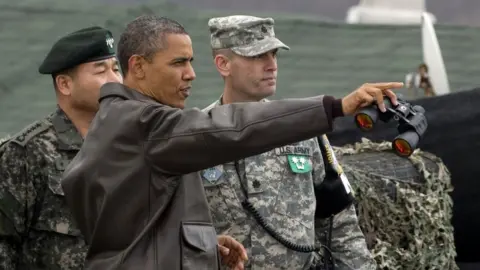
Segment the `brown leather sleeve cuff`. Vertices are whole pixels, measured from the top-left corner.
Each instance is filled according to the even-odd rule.
[[[335,97],[331,96],[324,96],[323,101],[324,108],[326,113],[330,128],[331,127],[333,127],[333,119],[337,118],[338,117],[343,117],[344,115],[342,107],[342,99],[335,99]]]

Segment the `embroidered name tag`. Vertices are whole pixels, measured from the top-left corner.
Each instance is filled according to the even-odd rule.
[[[297,155],[308,156],[312,156],[312,152],[310,148],[309,147],[295,146],[282,146],[284,147],[276,148],[275,151],[277,155]]]

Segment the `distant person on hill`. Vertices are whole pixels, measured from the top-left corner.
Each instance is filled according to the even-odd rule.
[[[406,75],[406,85],[408,90],[411,97],[416,98],[418,90],[421,89],[423,90],[423,96],[430,97],[435,95],[433,89],[428,72],[428,66],[423,62],[418,68],[417,72],[413,72]]]

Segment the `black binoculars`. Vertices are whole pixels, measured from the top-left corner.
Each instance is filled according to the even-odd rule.
[[[368,107],[364,108],[355,114],[355,122],[360,129],[364,131],[371,131],[378,119],[384,122],[389,122],[392,118],[398,122],[398,127],[397,127],[399,134],[392,142],[392,148],[397,155],[404,157],[409,157],[416,148],[420,139],[426,131],[428,124],[425,116],[425,112],[424,108],[418,105],[413,106],[402,99],[398,98],[398,105],[393,107],[393,105],[388,97],[384,97],[386,112],[381,112],[375,103]]]

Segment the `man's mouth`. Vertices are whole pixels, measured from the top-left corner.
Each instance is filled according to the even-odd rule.
[[[276,78],[274,77],[266,77],[268,78],[263,78],[262,81],[266,83],[266,84],[270,86],[274,86],[276,83]]]
[[[183,96],[185,99],[189,97],[190,96],[190,92],[191,86],[189,86],[187,87],[181,88],[180,91]]]

